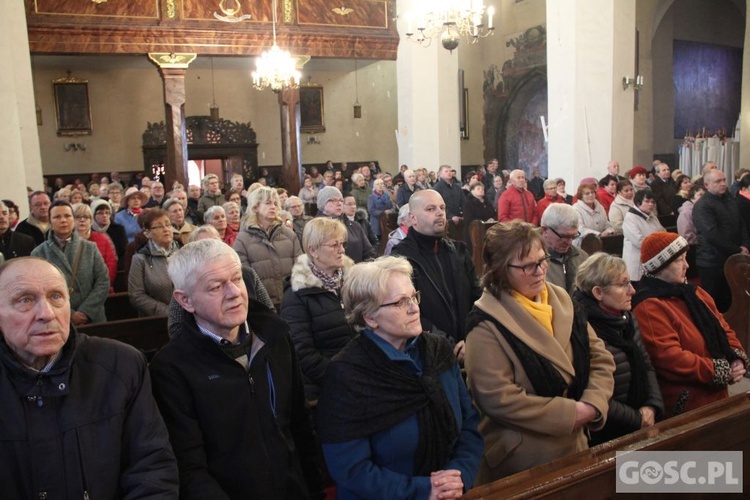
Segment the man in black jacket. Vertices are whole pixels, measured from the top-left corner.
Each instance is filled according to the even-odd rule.
[[[433,190],[421,190],[412,195],[409,202],[411,227],[406,237],[392,251],[392,255],[406,257],[414,268],[413,280],[415,288],[421,293],[420,315],[423,327],[427,331],[441,332],[449,337],[455,344],[455,352],[460,362],[464,355],[464,342],[466,335],[466,320],[474,302],[481,296],[481,290],[473,263],[464,243],[451,240],[444,236],[447,221],[445,204],[440,194]]]
[[[139,498],[178,499],[178,470],[165,426],[151,393],[149,374],[144,356],[134,348],[112,340],[86,336],[71,329],[68,285],[60,271],[44,260],[23,256],[0,266],[0,399],[2,403],[0,414],[0,488],[3,498]]]
[[[726,312],[731,304],[731,292],[724,273],[724,264],[731,255],[739,253],[749,254],[750,239],[744,223],[740,219],[739,210],[735,201],[728,192],[726,176],[721,170],[714,169],[708,171],[704,176],[705,193],[695,205],[693,212],[693,219],[699,243],[696,260],[702,287],[713,297],[719,312]]]
[[[29,256],[36,245],[32,237],[25,234],[13,232],[10,228],[10,215],[9,208],[2,202],[0,202],[0,252],[3,256],[5,261],[18,257]]]
[[[170,257],[168,272],[175,288],[173,296],[183,309],[175,334],[151,363],[155,396],[167,425],[180,470],[180,493],[182,498],[291,499],[313,498],[321,492],[319,476],[314,460],[316,449],[305,401],[302,378],[287,324],[261,303],[249,300],[243,280],[239,257],[231,248],[218,240],[210,239],[191,243]]]

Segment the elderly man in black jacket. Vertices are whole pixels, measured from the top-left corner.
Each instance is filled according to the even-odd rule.
[[[259,302],[249,300],[243,280],[239,257],[230,247],[214,238],[188,244],[170,258],[168,271],[175,288],[173,296],[183,310],[173,338],[157,355],[151,364],[155,396],[168,428],[180,470],[180,494],[182,498],[211,499],[301,499],[312,498],[321,492],[318,470],[314,462],[316,449],[305,401],[302,378],[287,324]]]
[[[10,261],[0,268],[0,399],[3,405],[0,414],[0,495],[7,499],[36,498],[133,498],[176,499],[178,495],[178,477],[177,466],[164,423],[152,396],[149,374],[144,356],[133,348],[112,340],[86,336],[71,329],[68,286],[61,272],[46,261],[30,257],[21,257]]]
[[[456,346],[454,350],[460,362],[464,356],[464,342],[466,335],[466,321],[473,304],[481,296],[481,290],[473,263],[464,243],[443,237],[447,223],[445,204],[440,194],[433,190],[421,190],[412,195],[409,202],[411,227],[408,234],[392,251],[392,255],[406,257],[414,268],[413,281],[415,287],[421,294],[420,314],[424,330],[442,333],[448,336]]]
[[[18,257],[29,256],[36,245],[33,238],[25,234],[15,232],[10,229],[10,213],[9,209],[4,203],[0,201],[0,252],[6,261]]]
[[[750,237],[745,226],[740,217],[739,210],[735,201],[728,192],[726,175],[718,169],[708,170],[704,177],[705,193],[695,205],[693,211],[693,220],[698,238],[697,264],[702,287],[713,297],[719,312],[726,312],[731,304],[731,292],[724,273],[724,264],[731,255],[739,253],[749,254]]]

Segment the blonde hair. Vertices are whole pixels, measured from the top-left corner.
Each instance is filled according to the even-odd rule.
[[[241,229],[246,229],[252,226],[257,226],[259,225],[257,213],[254,211],[260,204],[265,202],[270,199],[273,201],[277,209],[277,213],[274,220],[275,223],[283,222],[278,214],[281,209],[279,197],[275,189],[266,186],[262,186],[248,194],[248,204],[245,216],[242,218],[241,225]]]
[[[603,287],[611,284],[620,277],[623,272],[627,271],[626,265],[623,259],[603,252],[597,252],[584,261],[578,268],[575,280],[575,286],[583,292],[590,294],[595,286]]]
[[[311,248],[318,249],[326,240],[337,238],[345,242],[347,237],[347,230],[343,223],[337,219],[332,219],[325,217],[319,217],[311,220],[305,225],[303,232],[302,241],[303,249],[308,255]]]

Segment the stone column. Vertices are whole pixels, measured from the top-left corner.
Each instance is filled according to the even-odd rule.
[[[187,187],[188,183],[188,162],[185,103],[186,99],[185,84],[185,76],[188,66],[198,55],[191,53],[149,53],[148,56],[151,61],[158,66],[163,82],[166,121],[167,141],[167,154],[164,183],[167,190],[175,179]]]
[[[282,163],[282,170],[280,182],[288,191],[290,195],[295,195],[300,191],[302,173],[300,135],[300,97],[299,88],[284,87],[278,93],[278,98],[281,121]]]
[[[457,50],[462,50],[460,45],[452,54],[443,47],[439,38],[433,39],[429,47],[423,47],[415,44],[405,38],[408,14],[413,11],[414,0],[398,1],[398,30],[402,37],[398,49],[397,64],[398,120],[397,138],[399,153],[399,164],[406,164],[411,168],[426,168],[434,171],[442,164],[449,164],[459,172],[461,167],[459,117],[458,60]],[[467,43],[463,39],[460,44]]]
[[[41,158],[35,111],[35,105],[24,3],[20,2],[0,2],[0,107],[3,111],[3,117],[0,121],[0,147],[3,152],[3,160],[0,164],[0,177],[3,183],[2,198],[11,199],[19,205],[22,219],[28,215],[26,185],[36,190],[42,190],[42,171]],[[44,119],[54,124],[55,116],[54,109],[43,109]]]
[[[581,179],[587,177],[602,178],[606,173],[606,164],[613,159],[619,160],[623,170],[632,166],[634,133],[634,91],[632,87],[623,90],[623,76],[635,77],[635,2],[627,2],[592,0],[557,0],[547,3],[547,30],[549,157],[549,177],[564,177],[570,186],[576,187]]]

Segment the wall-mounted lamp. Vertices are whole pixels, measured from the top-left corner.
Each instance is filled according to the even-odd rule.
[[[644,80],[642,75],[638,75],[634,78],[627,76],[623,77],[623,81],[622,82],[623,86],[623,90],[627,90],[628,86],[633,87],[634,90],[641,90],[644,84]]]
[[[88,146],[84,143],[70,143],[64,145],[64,149],[66,152],[73,151],[73,152],[78,151],[86,151]]]
[[[321,143],[320,139],[317,137],[313,135],[312,135],[308,137],[307,142],[308,145],[320,145]]]

